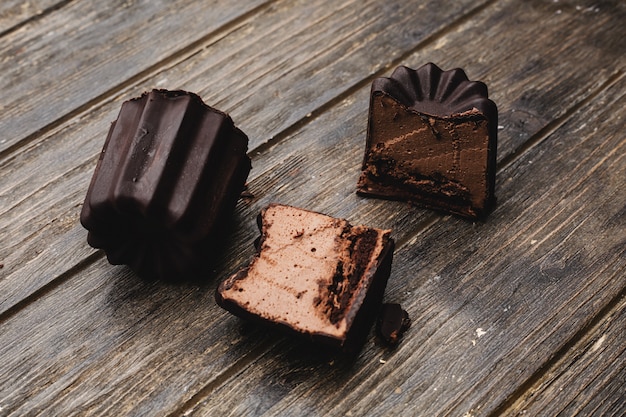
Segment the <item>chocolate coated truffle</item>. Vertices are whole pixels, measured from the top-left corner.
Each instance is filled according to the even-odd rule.
[[[469,81],[462,69],[444,71],[431,63],[415,70],[402,66],[397,68],[389,78],[377,78],[372,84],[366,148],[362,171],[357,187],[359,195],[409,201],[424,206],[474,219],[484,218],[494,206],[497,135],[497,109],[495,103],[488,99],[487,87],[483,82]]]
[[[393,253],[394,243],[390,236],[391,231],[359,226],[351,226],[346,220],[333,218],[325,215],[284,205],[271,205],[261,212],[261,237],[256,255],[249,266],[226,280],[217,288],[216,297],[218,304],[238,316],[273,326],[340,350],[355,351],[361,346],[379,310],[390,271]]]
[[[224,229],[242,190],[251,166],[247,153],[248,138],[242,131],[236,128],[228,115],[206,105],[197,95],[182,91],[154,90],[137,98],[123,103],[118,117],[111,127],[88,190],[81,214],[81,222],[88,231],[88,243],[93,247],[103,249],[112,264],[127,264],[143,278],[176,281],[196,278],[205,273],[203,267],[213,259],[212,255],[216,242],[223,238]]]

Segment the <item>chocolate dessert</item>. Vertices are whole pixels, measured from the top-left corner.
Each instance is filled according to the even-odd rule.
[[[396,69],[389,78],[377,78],[372,85],[365,156],[357,189],[359,195],[409,201],[427,207],[475,219],[484,218],[494,206],[497,134],[497,106],[488,97],[486,84],[478,81],[469,81],[462,69],[444,71],[430,63],[416,70],[401,66]]]
[[[228,115],[206,105],[197,95],[182,91],[155,90],[123,103],[118,117],[111,127],[88,190],[81,214],[81,222],[88,231],[88,243],[93,247],[103,249],[112,264],[127,264],[140,276],[148,280],[157,279],[177,281],[199,276],[207,262],[211,261],[213,248],[222,235],[251,168],[250,160],[246,154],[248,139],[244,133],[236,128]]]
[[[350,225],[347,220],[334,218],[318,213],[283,205],[269,205],[260,215],[261,238],[257,245],[257,253],[249,266],[221,283],[216,292],[216,300],[220,306],[240,317],[279,327],[284,330],[343,351],[355,351],[361,346],[379,310],[390,271],[394,247],[394,243],[390,236],[391,231]]]

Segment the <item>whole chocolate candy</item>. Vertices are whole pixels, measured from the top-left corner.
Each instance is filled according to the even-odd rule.
[[[141,277],[148,280],[180,281],[204,275],[206,265],[212,261],[212,253],[217,242],[224,238],[225,227],[239,197],[251,167],[247,151],[248,138],[241,130],[237,129],[228,115],[206,105],[197,95],[183,91],[154,90],[137,98],[124,102],[118,117],[111,127],[88,190],[80,217],[81,222],[88,231],[88,243],[93,247],[103,249],[111,264],[127,264]]]

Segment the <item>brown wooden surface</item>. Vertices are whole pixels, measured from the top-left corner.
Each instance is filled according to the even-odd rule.
[[[18,30],[18,28],[39,17],[51,12],[55,8],[62,7],[69,0],[39,0],[31,1],[9,0],[4,0],[0,5],[0,34],[3,36],[12,31]]]
[[[626,415],[626,149],[626,4],[620,1],[489,0],[481,1],[322,0],[224,1],[119,1],[104,4],[91,1],[4,2],[0,8],[0,110],[0,390],[0,416],[37,415],[452,415]],[[103,254],[90,248],[77,216],[107,131],[122,102],[154,87],[195,91],[210,104],[231,114],[237,125],[249,135],[253,168],[248,181],[253,198],[241,199],[235,212],[232,238],[206,284],[174,286],[143,283],[124,267],[109,266]],[[324,354],[304,343],[253,327],[218,308],[212,296],[218,282],[247,263],[253,252],[256,213],[269,202],[281,202],[349,219],[352,223],[391,228],[398,244],[385,300],[402,303],[414,324],[395,351],[376,345],[373,334],[357,357],[351,359]],[[354,193],[364,147],[369,86],[373,78],[387,75],[399,64],[417,67],[431,60],[445,69],[462,66],[471,78],[485,81],[499,109],[498,206],[485,223],[474,223],[399,203],[361,198]]]

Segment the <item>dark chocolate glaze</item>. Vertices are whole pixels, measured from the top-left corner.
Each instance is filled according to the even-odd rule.
[[[358,310],[344,341],[341,347],[344,352],[355,352],[361,349],[367,338],[368,334],[377,315],[379,313],[389,276],[390,277],[395,241],[390,238],[377,262],[376,267],[371,273],[371,283],[363,298],[362,304]]]
[[[195,279],[204,273],[203,269],[212,259],[212,251],[217,241],[221,239],[251,167],[250,159],[246,156],[248,139],[242,131],[236,128],[228,115],[206,105],[197,95],[183,91],[155,90],[123,103],[118,118],[112,125],[90,184],[81,213],[81,223],[89,231],[88,242],[93,247],[103,249],[112,264],[127,264],[144,279],[172,281]]]
[[[389,78],[376,78],[372,84],[372,93],[380,92],[389,95],[410,109],[433,116],[446,117],[463,113],[476,108],[488,119],[497,123],[497,108],[494,102],[488,99],[488,93],[487,86],[481,81],[470,81],[464,71],[460,68],[444,71],[431,62],[415,70],[402,65],[396,68]]]

